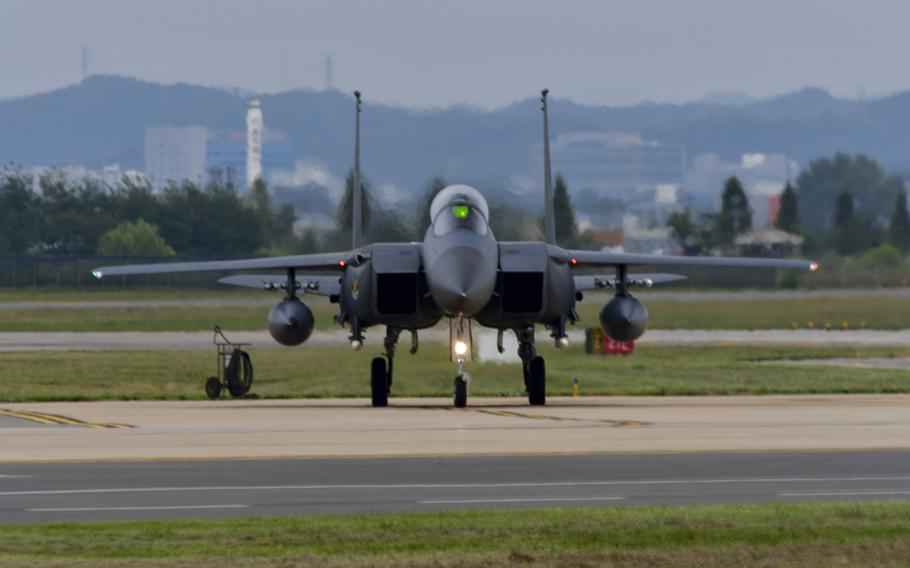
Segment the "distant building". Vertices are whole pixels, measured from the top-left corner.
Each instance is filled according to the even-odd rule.
[[[247,135],[246,140],[246,187],[251,188],[256,180],[262,178],[262,147],[263,117],[260,101],[254,100],[249,103],[246,118]]]
[[[220,183],[242,192],[247,188],[244,184],[248,181],[246,165],[247,161],[247,148],[244,132],[217,132],[210,136],[206,149],[207,181],[211,183]],[[294,150],[282,132],[265,131],[261,152],[261,177],[268,182],[271,175],[278,171],[294,172]]]
[[[794,172],[798,171],[798,165],[785,155],[781,154],[748,153],[742,154],[739,162],[729,162],[722,160],[717,154],[701,154],[695,158],[686,178],[685,187],[695,199],[693,205],[696,209],[709,208],[716,209],[719,205],[725,180],[731,176],[735,176],[740,180],[749,199],[753,214],[753,224],[759,226],[766,222],[770,225],[776,216],[774,197],[779,196],[786,182]]]
[[[554,170],[563,174],[575,190],[592,190],[617,198],[623,198],[642,191],[679,186],[686,176],[686,148],[679,144],[665,144],[657,141],[643,139],[638,133],[610,132],[574,132],[560,135],[554,141],[551,148]]]
[[[741,254],[749,256],[776,257],[785,257],[794,254],[803,243],[804,237],[775,228],[764,228],[750,231],[736,237],[735,242]]]
[[[183,181],[190,181],[194,183],[203,184],[206,178],[206,153],[208,137],[208,129],[199,125],[188,127],[150,127],[145,130],[145,174],[154,189],[161,190],[170,182],[179,183]]]

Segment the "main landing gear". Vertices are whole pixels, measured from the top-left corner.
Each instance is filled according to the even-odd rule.
[[[384,407],[388,405],[388,398],[393,380],[394,358],[397,344],[402,329],[387,327],[384,342],[385,353],[383,357],[373,358],[371,362],[371,398],[373,407]],[[418,340],[416,331],[411,329],[411,345],[409,352],[413,355],[418,351]]]
[[[534,340],[534,329],[532,325],[514,330],[519,343],[518,354],[522,362],[522,367],[525,385],[530,405],[535,406],[542,406],[546,404],[546,375],[544,358],[537,355]]]

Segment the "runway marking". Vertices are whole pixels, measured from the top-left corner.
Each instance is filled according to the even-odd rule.
[[[418,501],[419,504],[472,504],[495,503],[549,502],[581,502],[604,501],[616,501],[623,500],[626,498],[617,496],[615,497],[598,497],[576,498],[516,498],[510,499],[506,498],[500,499],[476,499],[454,500],[428,500]]]
[[[604,424],[615,427],[648,425],[649,423],[633,420],[588,419],[583,418],[528,414],[521,412],[505,410],[495,410],[479,408],[467,408],[463,409],[447,408],[443,407],[444,410],[457,411],[461,411],[465,410],[478,413],[507,417],[523,418],[527,419],[548,421],[598,423]]]
[[[228,504],[224,505],[194,505],[172,506],[136,506],[130,507],[126,506],[120,507],[80,507],[58,508],[36,508],[26,509],[27,512],[86,512],[109,511],[145,511],[168,510],[189,510],[212,509],[229,509],[248,508],[250,505],[240,504]]]
[[[778,496],[791,497],[800,497],[804,496],[811,497],[834,496],[877,496],[900,495],[910,495],[910,490],[857,490],[855,491],[828,491],[806,492],[798,492],[778,493]]]
[[[28,490],[14,491],[0,491],[0,496],[56,495],[67,494],[156,493],[173,492],[240,491],[336,490],[343,489],[445,489],[478,488],[536,487],[633,486],[721,484],[752,483],[795,483],[893,481],[910,481],[910,476],[890,476],[872,477],[773,477],[739,478],[676,479],[662,480],[605,480],[583,481],[521,482],[460,483],[394,484],[336,484],[241,486],[195,486],[105,488]]]
[[[117,423],[95,423],[87,422],[77,419],[59,415],[30,411],[22,411],[0,408],[0,416],[5,416],[27,420],[48,425],[64,425],[85,427],[95,429],[111,429],[134,428],[130,425]]]

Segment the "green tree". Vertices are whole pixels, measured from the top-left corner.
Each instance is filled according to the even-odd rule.
[[[670,229],[673,239],[682,247],[684,254],[690,255],[694,254],[698,254],[702,252],[704,244],[703,232],[694,219],[692,209],[688,206],[681,212],[678,211],[671,213],[667,220],[667,225]]]
[[[445,179],[440,176],[436,176],[428,181],[421,195],[418,205],[415,221],[415,226],[416,230],[415,235],[416,239],[422,240],[431,222],[430,215],[430,208],[433,198],[443,189],[448,185]]]
[[[98,255],[111,256],[173,256],[175,252],[158,233],[157,227],[141,219],[134,222],[123,222],[103,235],[98,250]]]
[[[354,175],[353,170],[350,170],[345,181],[345,190],[336,210],[336,222],[340,230],[344,233],[350,234],[353,226],[353,197]],[[362,203],[362,225],[365,231],[370,224],[373,206],[373,202],[370,183],[365,176],[361,175]]]
[[[40,176],[39,183],[41,190],[39,201],[42,216],[41,227],[41,248],[47,251],[63,254],[85,254],[94,252],[97,248],[102,235],[117,224],[110,192],[107,187],[96,180],[89,178],[75,181],[67,177],[63,171],[53,170]]]
[[[253,255],[269,244],[269,238],[259,211],[244,203],[235,191],[222,185],[213,184],[203,189],[190,182],[169,185],[158,198],[160,204],[157,216],[149,221],[158,226],[163,237],[178,253],[201,256],[227,256],[236,257]]]
[[[23,253],[40,240],[41,222],[40,202],[38,197],[32,189],[33,176],[19,170],[11,168],[5,168],[0,174],[0,253]]]
[[[892,214],[889,229],[889,234],[892,244],[905,253],[910,249],[910,215],[908,215],[906,192],[900,192],[897,196],[894,210]]]
[[[713,238],[714,244],[721,245],[732,244],[736,236],[750,230],[752,226],[752,214],[747,197],[739,180],[734,175],[726,180],[722,195],[721,210],[714,218]]]
[[[797,193],[788,181],[780,197],[780,205],[775,222],[775,226],[779,229],[792,233],[800,233],[802,230],[800,224],[799,205]]]
[[[879,223],[884,223],[890,214],[890,207],[898,194],[904,190],[902,181],[899,177],[887,174],[876,161],[864,155],[853,156],[840,153],[831,158],[825,158],[812,161],[800,174],[797,180],[799,203],[803,224],[807,230],[819,232],[827,230],[831,221],[835,216],[836,196],[847,188],[856,200],[856,213],[863,218]]]
[[[835,215],[834,220],[836,226],[842,227],[846,227],[853,223],[854,219],[854,198],[849,190],[843,190],[838,196],[836,203]]]
[[[867,240],[864,234],[864,229],[855,214],[854,198],[850,190],[843,190],[837,197],[833,224],[829,233],[829,246],[841,254],[848,255],[867,248],[866,244]]]
[[[557,243],[565,245],[569,245],[573,244],[576,237],[576,220],[574,210],[568,190],[566,181],[561,174],[557,174],[555,178],[553,200],[555,224],[555,231]]]
[[[271,212],[271,200],[266,183],[260,178],[257,177],[248,192],[246,198],[247,201],[251,206],[260,211],[267,212]]]

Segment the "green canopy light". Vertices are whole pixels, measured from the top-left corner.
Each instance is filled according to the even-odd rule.
[[[469,206],[462,204],[452,206],[452,211],[456,218],[460,219],[464,219],[468,217],[469,213]]]

